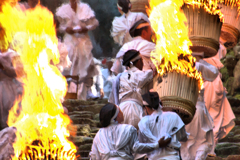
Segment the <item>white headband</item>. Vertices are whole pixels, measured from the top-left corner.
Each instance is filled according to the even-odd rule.
[[[119,109],[118,106],[114,115],[111,119],[111,123],[115,123],[115,120],[114,120],[117,116],[119,112]]]
[[[139,55],[130,60],[130,62],[134,62],[139,59],[141,59],[140,53]]]
[[[149,104],[145,101],[143,99],[143,105],[148,106]]]
[[[120,4],[117,3],[117,7],[122,10],[122,7],[118,5]]]

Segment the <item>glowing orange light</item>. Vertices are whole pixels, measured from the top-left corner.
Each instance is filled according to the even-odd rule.
[[[4,31],[4,38],[1,46],[9,47],[8,44],[11,44],[12,49],[19,53],[19,59],[21,62],[23,67],[23,71],[17,71],[18,79],[23,83],[24,93],[21,99],[17,101],[10,111],[8,119],[8,125],[13,126],[17,128],[17,139],[13,146],[14,147],[15,155],[13,159],[22,159],[29,154],[32,155],[28,152],[34,153],[35,159],[43,157],[43,154],[50,155],[54,160],[54,157],[58,157],[58,159],[75,159],[76,148],[72,142],[68,141],[69,133],[66,127],[70,124],[70,120],[68,116],[63,114],[63,108],[60,100],[66,93],[67,84],[65,79],[55,66],[50,65],[50,61],[57,65],[59,59],[59,55],[57,47],[58,42],[53,21],[53,16],[50,11],[40,6],[38,6],[34,9],[23,12],[18,6],[14,7],[8,4],[4,4],[2,7],[2,13],[0,13],[0,23]],[[21,109],[19,109],[19,102],[21,102]],[[14,62],[15,67],[19,61]],[[39,145],[36,145],[36,140]]]
[[[185,24],[187,20],[184,14],[180,9],[184,1],[178,0],[173,1],[169,0],[159,2],[159,0],[151,0],[150,5],[152,10],[149,10],[150,15],[149,17],[152,27],[156,34],[157,41],[156,42],[156,50],[151,53],[151,58],[156,67],[159,74],[162,75],[169,72],[175,72],[182,73],[188,76],[199,80],[199,87],[200,89],[203,83],[201,75],[194,66],[195,62],[195,58],[191,56],[191,51],[189,48],[191,42],[188,37],[188,29]]]

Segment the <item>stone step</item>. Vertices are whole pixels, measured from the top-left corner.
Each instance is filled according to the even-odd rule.
[[[222,142],[220,143],[219,143],[216,145],[215,152],[217,156],[225,158],[230,155],[239,155],[240,153],[240,143],[223,142]]]
[[[78,150],[81,150],[79,151],[84,150],[89,150],[90,152],[92,145],[92,143],[88,143],[86,144],[80,145],[78,148]]]
[[[92,143],[93,142],[93,138],[84,136],[75,136],[75,138],[74,136],[72,140],[73,142],[76,146],[80,146],[88,143]]]
[[[90,151],[80,150],[82,151],[78,151],[77,154],[81,155],[81,157],[89,157],[89,155]]]

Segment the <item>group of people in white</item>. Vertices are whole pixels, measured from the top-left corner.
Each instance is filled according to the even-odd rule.
[[[221,75],[219,71],[223,66],[219,59],[226,55],[226,49],[220,44],[219,52],[215,57],[204,59],[204,53],[191,53],[197,58],[196,66],[197,70],[201,72],[204,82],[204,89],[200,91],[196,107],[196,112],[193,119],[190,124],[185,125],[179,116],[175,113],[162,111],[162,105],[157,92],[151,89],[153,85],[153,77],[157,74],[156,69],[150,58],[151,51],[155,50],[155,45],[152,41],[153,32],[147,16],[143,13],[135,12],[131,12],[131,5],[130,0],[118,0],[117,5],[119,11],[122,15],[119,17],[115,17],[112,23],[111,35],[115,42],[119,44],[121,48],[117,54],[114,63],[110,60],[105,60],[101,61],[94,59],[91,52],[92,48],[92,44],[87,32],[93,30],[99,25],[94,12],[89,5],[78,0],[70,0],[70,3],[64,4],[57,9],[56,15],[59,26],[58,30],[65,34],[62,43],[59,43],[59,51],[62,58],[57,66],[61,72],[65,75],[79,76],[79,81],[77,82],[70,79],[68,91],[75,92],[78,85],[78,99],[85,99],[97,96],[109,99],[109,103],[102,107],[99,117],[102,127],[95,136],[90,154],[91,160],[116,160],[145,159],[146,157],[151,160],[205,160],[207,156],[215,156],[214,150],[218,140],[225,137],[235,125],[234,121],[235,117],[226,96],[226,92],[221,79]],[[12,107],[14,100],[22,91],[21,84],[17,81],[15,72],[11,62],[15,52],[10,50],[6,51],[2,50],[0,54],[0,89],[1,93],[0,100],[1,129],[6,127],[7,116],[6,112]],[[22,9],[28,9],[31,5],[27,5],[29,6]],[[102,64],[106,67],[101,69]]]

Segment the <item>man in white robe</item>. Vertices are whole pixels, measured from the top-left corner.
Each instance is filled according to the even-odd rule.
[[[154,143],[146,143],[144,144],[139,142],[137,134],[137,130],[133,126],[125,124],[120,124],[124,119],[123,114],[120,108],[113,104],[109,103],[102,108],[100,112],[100,121],[103,127],[97,133],[93,141],[92,149],[90,153],[90,159],[93,160],[133,160],[134,158],[133,153],[146,153],[167,145],[168,145],[172,138],[167,138],[164,140],[165,137],[162,137]]]
[[[234,118],[235,120],[235,116],[230,105],[226,96],[226,90],[224,86],[223,85],[221,78],[221,74],[219,73],[216,79],[212,82],[208,82],[208,81],[204,82],[204,87],[205,89],[204,96],[206,107],[208,110],[210,114],[213,119],[214,123],[213,134],[214,132],[214,146],[211,152],[212,155],[215,155],[214,151],[215,147],[219,140],[225,137],[231,130],[235,125]],[[213,58],[209,58],[203,59],[207,62],[216,67],[220,70],[223,66],[223,65],[220,60],[215,57],[211,57]]]
[[[196,112],[194,116],[192,121],[185,127],[187,132],[190,133],[189,137],[187,142],[182,142],[181,151],[181,155],[184,160],[205,160],[207,156],[210,152],[212,149],[214,141],[213,132],[213,120],[208,111],[205,105],[204,96],[204,90],[203,88],[200,92],[196,106]],[[196,67],[198,71],[202,74],[202,77],[204,81],[214,81],[218,75],[218,69],[212,65],[201,59],[201,57],[202,59],[204,54],[203,52],[201,53],[192,53],[192,55],[197,57]]]
[[[115,17],[112,23],[111,35],[116,43],[122,45],[132,40],[132,38],[130,34],[129,33],[130,28],[134,25],[134,23],[140,20],[140,19],[144,19],[145,21],[149,22],[147,15],[143,14],[145,13],[137,12],[131,12],[131,2],[128,0],[118,0],[117,6],[119,11],[122,15],[119,17]]]
[[[59,30],[65,33],[64,38],[64,43],[67,47],[69,57],[72,63],[72,65],[70,69],[63,72],[64,75],[79,76],[78,95],[78,99],[86,100],[87,96],[87,92],[91,86],[91,80],[94,76],[98,74],[93,61],[93,57],[91,52],[92,48],[92,44],[88,34],[88,30],[93,30],[99,25],[98,21],[95,17],[95,14],[88,4],[75,0],[71,0],[69,4],[63,4],[56,10],[56,15],[60,23]],[[76,87],[77,87],[76,83],[72,82],[71,81],[68,92],[76,92]]]
[[[184,127],[185,126],[183,122],[179,116],[176,113],[172,112],[162,112],[159,97],[157,92],[148,92],[142,96],[143,98],[143,104],[146,116],[144,116],[141,120],[138,125],[139,127],[139,141],[145,143],[153,143],[157,142],[159,138],[164,136],[167,137],[167,136],[171,137],[171,142],[165,147],[163,147],[148,153],[147,154],[149,160],[180,160],[180,156],[179,152],[181,145],[180,141],[186,141],[187,139],[187,134]]]
[[[124,44],[119,51],[116,56],[116,60],[113,65],[111,69],[111,71],[115,73],[116,75],[124,70],[120,68],[122,68],[123,67],[121,63],[124,53],[129,50],[133,49],[139,51],[143,59],[144,67],[143,65],[143,70],[154,69],[155,67],[152,62],[150,58],[151,50],[152,52],[155,48],[155,45],[152,41],[151,43],[152,30],[150,25],[147,21],[140,19],[142,20],[137,21],[130,30],[130,33],[133,38],[130,42]]]
[[[119,106],[122,111],[123,111],[124,117],[124,124],[130,124],[134,126],[134,127],[138,129],[138,123],[141,119],[143,115],[142,100],[142,88],[147,84],[151,82],[153,78],[153,74],[152,70],[142,71],[143,65],[143,61],[141,57],[139,52],[135,50],[130,50],[125,53],[125,54],[123,58],[123,65],[130,69],[126,70],[128,71],[122,73],[120,77],[119,98],[120,103]]]

